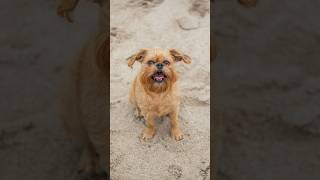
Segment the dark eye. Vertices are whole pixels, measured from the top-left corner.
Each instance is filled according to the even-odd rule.
[[[151,65],[156,63],[154,62],[156,61],[150,60],[146,62],[148,63],[147,64]]]
[[[169,65],[171,63],[167,60],[165,60],[162,62],[166,65]]]

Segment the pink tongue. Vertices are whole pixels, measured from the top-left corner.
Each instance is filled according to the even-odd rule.
[[[156,81],[162,81],[164,77],[163,75],[157,75],[154,77]]]

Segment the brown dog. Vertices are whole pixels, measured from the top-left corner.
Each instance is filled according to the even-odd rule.
[[[107,109],[107,79],[109,63],[107,62],[109,51],[109,43],[108,34],[106,31],[106,27],[101,26],[96,34],[88,41],[77,55],[66,68],[66,76],[61,97],[61,109],[62,117],[66,130],[77,138],[83,146],[83,150],[80,161],[79,174],[81,179],[88,179],[99,176],[106,179],[107,163]],[[61,14],[68,19],[68,15],[75,7],[78,0],[62,0],[58,10]],[[101,12],[100,17],[103,22],[104,14],[103,4],[101,4]]]
[[[170,120],[171,130],[170,129],[171,135],[175,140],[179,140],[183,139],[183,135],[178,125],[178,114],[180,101],[178,91],[176,86],[176,82],[178,78],[174,66],[176,62],[182,61],[187,64],[191,63],[191,58],[188,56],[174,49],[170,49],[166,51],[163,51],[159,49],[141,49],[140,51],[128,58],[128,66],[131,68],[135,61],[139,61],[142,65],[139,73],[134,79],[131,87],[129,100],[136,108],[136,116],[144,116],[146,127],[143,132],[142,137],[144,139],[150,139],[154,136],[155,132],[154,119],[157,117],[168,116]]]

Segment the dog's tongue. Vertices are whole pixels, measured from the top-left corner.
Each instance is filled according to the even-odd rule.
[[[157,81],[162,81],[164,79],[164,75],[162,73],[158,73],[154,75],[154,79]]]

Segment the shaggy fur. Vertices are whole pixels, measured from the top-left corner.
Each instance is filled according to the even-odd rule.
[[[107,101],[107,78],[109,66],[109,62],[107,62],[109,51],[109,43],[108,34],[104,25],[106,20],[105,4],[101,1],[100,4],[101,8],[100,17],[100,21],[98,31],[93,38],[88,41],[77,55],[66,68],[66,80],[63,86],[63,93],[61,96],[61,111],[62,117],[66,130],[79,140],[83,146],[83,151],[80,159],[79,168],[79,174],[81,178],[88,179],[99,176],[105,176],[107,171],[107,144],[106,140],[107,136]],[[69,15],[76,6],[79,0],[62,0],[58,8],[58,14],[70,21]]]
[[[155,132],[154,119],[158,117],[169,116],[171,128],[170,129],[171,135],[175,140],[179,140],[183,139],[183,135],[178,125],[178,116],[180,100],[179,99],[179,94],[176,86],[176,82],[178,78],[174,66],[176,62],[182,61],[187,64],[191,63],[191,58],[188,56],[174,49],[170,49],[166,51],[163,51],[159,49],[141,49],[140,51],[128,58],[128,66],[131,67],[137,61],[141,62],[142,66],[140,71],[133,81],[130,91],[129,100],[136,108],[136,116],[144,116],[146,127],[142,134],[142,139],[150,139],[154,136]],[[154,80],[154,74],[160,71],[165,75],[165,79],[159,83]],[[162,63],[163,67],[161,71],[156,67]]]

